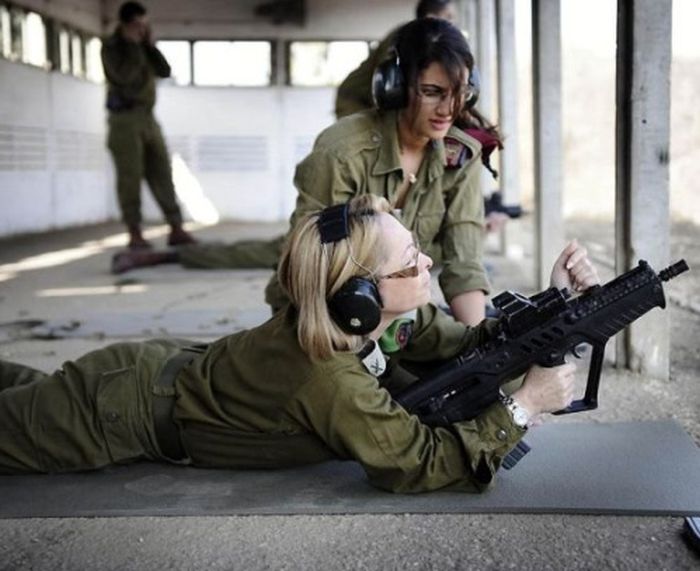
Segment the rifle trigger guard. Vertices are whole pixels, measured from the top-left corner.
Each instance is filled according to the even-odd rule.
[[[541,367],[546,367],[550,368],[562,365],[566,363],[565,359],[565,355],[563,352],[556,350],[552,350],[546,357],[543,362],[539,363]]]
[[[580,359],[584,357],[586,352],[586,346],[583,344],[575,346],[574,346],[571,351],[572,354],[575,358]]]

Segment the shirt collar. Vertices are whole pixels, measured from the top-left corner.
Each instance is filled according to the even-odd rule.
[[[398,126],[397,128],[398,115],[397,111],[379,112],[379,132],[374,136],[379,137],[379,152],[373,170],[373,175],[383,175],[395,171],[401,170],[400,157],[400,150],[398,138]]]
[[[441,138],[440,140],[432,140],[430,144],[431,146],[431,151],[428,155],[428,172],[429,180],[432,181],[442,176],[445,173],[446,157],[444,142]]]
[[[358,353],[358,357],[368,372],[374,376],[379,377],[385,372],[387,365],[386,357],[379,343],[370,339]],[[409,321],[412,323],[416,320],[418,311],[414,309],[402,315],[397,321]]]
[[[398,111],[393,110],[380,113],[379,130],[374,136],[379,138],[379,153],[371,174],[379,176],[389,173],[402,170],[400,162],[400,148],[398,136]],[[446,159],[445,147],[443,140],[432,140],[429,144],[429,150],[426,156],[428,171],[428,177],[431,182],[444,174]]]

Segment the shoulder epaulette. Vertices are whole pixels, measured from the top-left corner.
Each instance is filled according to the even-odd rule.
[[[472,155],[472,152],[467,145],[458,139],[450,136],[448,136],[443,139],[445,149],[446,161],[446,169],[456,169],[461,168]]]
[[[490,171],[494,178],[498,178],[498,172],[490,165],[490,157],[493,151],[497,149],[503,149],[503,145],[500,139],[487,130],[482,128],[469,128],[464,130],[468,135],[474,138],[480,142],[482,146],[481,156],[483,165]]]

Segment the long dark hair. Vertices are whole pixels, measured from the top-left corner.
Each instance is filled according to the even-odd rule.
[[[477,129],[485,131],[495,138],[502,146],[503,140],[497,125],[494,124],[482,114],[474,107],[471,108],[466,108],[461,110],[454,121],[454,125],[462,130],[473,129]]]
[[[475,65],[475,58],[461,30],[445,20],[434,18],[424,18],[411,21],[398,30],[394,48],[397,54],[406,86],[417,89],[419,74],[434,62],[440,63],[444,68],[452,85],[453,92],[458,93],[465,83],[464,66],[471,73]],[[459,101],[455,99],[453,112],[455,126],[461,129],[477,129],[485,131],[502,144],[502,138],[496,125],[491,122],[475,108],[459,108]]]
[[[413,88],[417,91],[419,74],[433,63],[438,63],[443,66],[450,82],[454,93],[459,93],[466,82],[464,67],[471,71],[474,67],[474,57],[464,36],[460,30],[445,20],[434,18],[423,18],[414,20],[404,25],[398,30],[394,48],[396,52],[403,77],[407,88]],[[457,106],[460,102],[455,98],[453,116],[457,116],[460,110]]]

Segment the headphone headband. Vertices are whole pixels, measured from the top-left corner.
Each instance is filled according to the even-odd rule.
[[[349,236],[348,211],[348,204],[344,203],[328,207],[321,211],[317,223],[321,239],[321,243],[325,244],[339,241]]]

